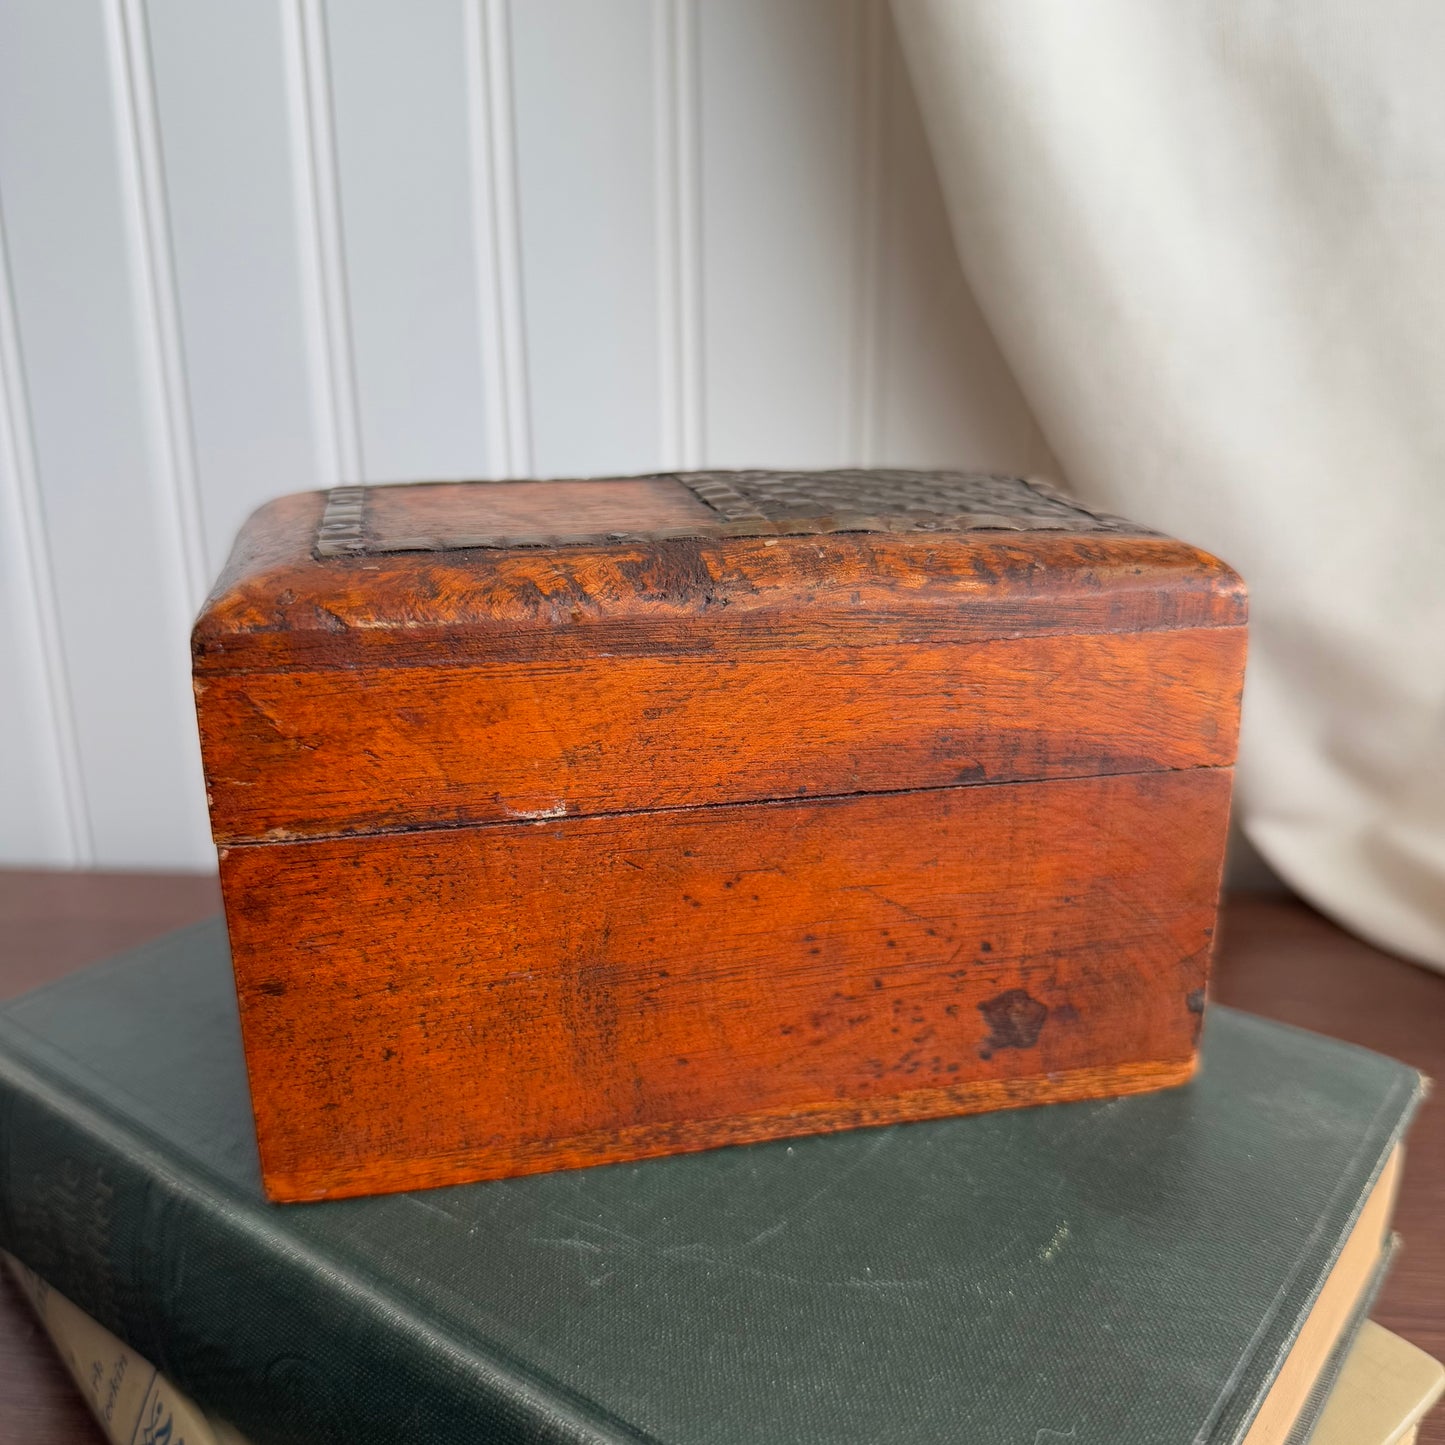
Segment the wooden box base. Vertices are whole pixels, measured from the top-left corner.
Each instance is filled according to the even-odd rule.
[[[1195,769],[508,823],[224,847],[222,870],[266,1189],[275,1200],[319,1199],[509,1176],[862,1125],[1144,1090],[1190,1077],[1210,957],[1231,779],[1229,768]]]

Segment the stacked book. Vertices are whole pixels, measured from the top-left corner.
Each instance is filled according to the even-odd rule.
[[[311,1205],[271,1206],[261,1192],[224,928],[216,920],[35,992],[0,1010],[0,1241],[112,1439],[134,1442],[524,1441],[529,1442],[971,1442],[1028,1445],[1220,1442],[1379,1445],[1408,1439],[1445,1380],[1439,1365],[1365,1318],[1394,1246],[1390,1225],[1404,1133],[1423,1090],[1419,1075],[1385,1057],[1220,1008],[1210,1009],[1197,1081],[1163,1093],[881,1128],[434,1191]]]

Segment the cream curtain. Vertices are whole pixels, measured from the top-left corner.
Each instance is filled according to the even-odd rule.
[[[1377,944],[1445,969],[1445,7],[1438,4],[1168,0],[895,0],[895,13],[938,165],[964,272],[1073,488],[1082,496],[1203,545],[1237,566],[1252,589],[1252,637],[1236,808],[1246,834],[1284,879],[1312,903]]]

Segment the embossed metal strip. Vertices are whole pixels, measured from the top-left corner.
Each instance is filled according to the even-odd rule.
[[[1042,482],[1000,475],[890,470],[841,470],[828,472],[733,471],[668,474],[715,513],[718,521],[695,521],[674,527],[585,533],[513,534],[458,532],[372,541],[365,534],[367,488],[351,486],[334,489],[328,496],[314,547],[319,558],[422,551],[627,544],[675,538],[817,535],[841,532],[896,533],[963,532],[981,530],[1150,533],[1123,519],[1091,511]],[[500,483],[479,482],[466,485],[483,487]]]
[[[346,486],[332,489],[328,494],[315,541],[315,552],[318,557],[333,557],[365,555],[367,550],[363,533],[366,487]]]

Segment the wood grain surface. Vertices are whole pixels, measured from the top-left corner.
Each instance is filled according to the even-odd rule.
[[[1226,902],[1214,989],[1219,1000],[1392,1054],[1438,1079],[1445,1078],[1445,978],[1377,951],[1293,900],[1240,897]],[[191,877],[0,872],[0,996],[10,996],[144,939],[219,910],[219,893],[214,880]],[[1445,1357],[1445,1109],[1437,1097],[1428,1101],[1412,1131],[1395,1221],[1406,1242],[1375,1311],[1375,1319],[1438,1357]],[[0,1441],[42,1445],[96,1445],[103,1440],[19,1294],[0,1276]],[[1437,1409],[1421,1428],[1420,1445],[1445,1445],[1445,1409]]]
[[[321,493],[273,502],[250,521],[194,632],[195,688],[213,831],[221,843],[307,837],[530,817],[1233,764],[1244,659],[1246,598],[1238,578],[1215,558],[1163,537],[1037,531],[665,539],[614,545],[313,557]],[[365,503],[388,527],[425,532],[480,506],[546,527],[575,513],[579,489],[643,528],[673,516],[643,481],[372,488]]]
[[[1015,479],[903,473],[731,473],[678,477],[356,488],[279,499],[251,518],[192,636],[197,709],[268,1191],[285,1200],[460,1182],[747,1140],[1178,1082],[1190,1072],[1223,849],[1246,644],[1244,587],[1229,567],[1195,548],[1080,509]]]
[[[294,1200],[496,1177],[829,1129],[1161,1086],[1189,1076],[1203,1000],[1228,815],[1230,769],[1191,770],[593,817],[223,849],[221,875],[231,916],[244,918],[232,941],[265,1181],[274,1199]]]
[[[612,657],[544,662],[230,673],[197,682],[197,702],[215,837],[223,843],[769,799],[1228,765],[1234,761],[1245,636],[1238,627],[1001,639],[961,646],[775,648],[701,658]]]
[[[756,649],[961,643],[1016,636],[1244,626],[1247,596],[1239,577],[1211,555],[1165,537],[1058,533],[855,534],[666,540],[648,544],[401,553],[316,560],[311,550],[325,494],[308,493],[271,502],[254,516],[237,543],[193,633],[196,675],[289,668],[570,659],[586,656],[730,656]]]

